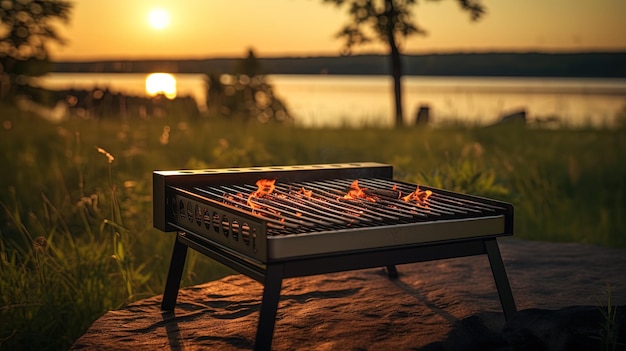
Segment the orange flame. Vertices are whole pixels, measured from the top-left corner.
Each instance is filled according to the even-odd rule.
[[[419,204],[425,204],[428,198],[432,195],[432,191],[430,190],[421,191],[418,186],[415,191],[401,198],[406,202],[412,201],[416,201]]]
[[[375,202],[376,200],[375,198],[368,195],[366,193],[364,190],[366,188],[360,188],[358,184],[358,180],[356,180],[351,184],[350,189],[347,194],[342,197],[345,199],[353,200],[360,199],[366,199],[364,200]]]
[[[247,202],[249,206],[253,208],[259,207],[252,202],[252,198],[260,198],[273,192],[275,188],[275,184],[276,180],[259,179],[256,183],[258,190],[250,194]]]

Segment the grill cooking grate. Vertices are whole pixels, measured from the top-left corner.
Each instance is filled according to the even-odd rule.
[[[194,187],[193,191],[212,200],[226,204],[245,212],[258,215],[268,221],[268,235],[279,235],[318,232],[322,231],[370,227],[394,224],[402,224],[438,220],[473,218],[501,213],[505,208],[445,194],[432,188],[420,187],[421,191],[429,190],[433,192],[427,200],[420,202],[413,200],[406,201],[401,198],[416,191],[416,185],[402,182],[373,178],[358,179],[358,186],[373,197],[374,201],[363,199],[345,199],[344,196],[351,187],[353,180],[347,179],[338,179],[319,181],[276,183],[273,192],[260,197],[254,197],[249,202],[249,196],[257,190],[257,186],[248,184],[242,185],[200,186]]]

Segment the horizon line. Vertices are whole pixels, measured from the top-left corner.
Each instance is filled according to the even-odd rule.
[[[622,48],[601,48],[579,49],[527,49],[529,50],[511,49],[459,50],[446,50],[422,52],[412,52],[402,53],[401,56],[427,56],[431,55],[474,54],[619,54],[626,53],[626,47]],[[102,57],[98,58],[94,57],[55,59],[49,60],[52,62],[92,62],[115,61],[169,61],[192,60],[206,60],[223,59],[232,60],[245,58],[245,55],[237,56],[218,55],[212,56],[190,56],[170,57],[155,57],[153,56],[125,58],[117,57]],[[306,58],[325,58],[369,56],[388,56],[388,53],[374,52],[359,52],[348,55],[344,55],[340,53],[313,53],[309,54],[297,53],[290,53],[260,56],[256,56],[257,59]]]

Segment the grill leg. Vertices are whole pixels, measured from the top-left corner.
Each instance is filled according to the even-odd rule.
[[[172,255],[164,292],[161,307],[162,311],[170,311],[174,310],[179,289],[183,271],[188,249],[186,245],[179,241],[177,234]]]
[[[265,277],[263,296],[260,309],[260,313],[255,341],[255,345],[254,350],[258,351],[265,350],[270,350],[273,336],[278,305],[279,301],[283,275],[283,264],[276,265],[268,265]]]
[[[492,239],[484,240],[484,244],[488,257],[498,293],[504,314],[505,320],[509,320],[517,311],[511,289],[509,283],[496,239]]]
[[[387,265],[386,268],[388,278],[393,279],[398,278],[399,276],[397,269],[395,265]]]

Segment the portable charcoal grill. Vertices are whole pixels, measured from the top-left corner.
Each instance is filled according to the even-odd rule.
[[[286,278],[376,267],[386,267],[389,277],[397,277],[396,265],[424,261],[483,254],[488,256],[505,318],[512,317],[516,309],[496,238],[513,234],[513,206],[507,203],[393,180],[393,166],[370,162],[360,163],[170,171],[154,171],[153,176],[153,195],[154,227],[166,232],[176,230],[177,234],[162,302],[162,310],[174,310],[188,246],[264,284],[264,288],[254,349],[269,349],[271,345],[282,282]]]

